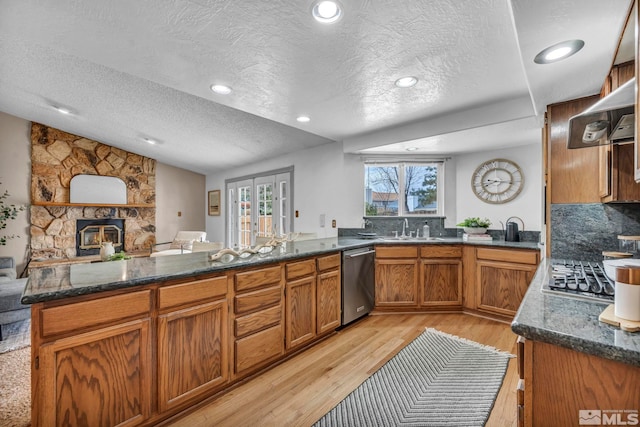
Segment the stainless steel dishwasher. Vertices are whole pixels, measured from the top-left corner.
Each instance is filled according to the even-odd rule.
[[[373,246],[343,251],[342,258],[342,325],[347,324],[367,314],[373,309],[374,303],[374,291],[375,287],[374,274],[374,269],[375,251]]]

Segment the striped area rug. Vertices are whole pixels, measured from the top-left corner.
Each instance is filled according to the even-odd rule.
[[[314,427],[433,426],[482,426],[486,423],[505,375],[509,359],[514,356],[508,353],[432,329],[428,328],[317,422]]]

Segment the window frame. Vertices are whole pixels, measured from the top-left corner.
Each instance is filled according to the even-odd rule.
[[[445,161],[429,159],[421,160],[387,160],[381,159],[373,161],[364,160],[364,172],[365,178],[364,187],[364,217],[371,217],[443,217],[445,210],[444,202],[445,172]],[[398,207],[396,215],[369,215],[367,212],[367,194],[368,190],[367,183],[367,167],[398,167]],[[414,213],[405,211],[405,175],[405,168],[408,166],[436,166],[436,213]]]

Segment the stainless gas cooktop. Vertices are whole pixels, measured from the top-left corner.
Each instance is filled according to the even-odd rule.
[[[548,280],[543,283],[542,291],[565,297],[577,298],[609,304],[613,303],[614,299],[615,287],[614,281],[610,280],[605,274],[601,263],[595,262],[564,260],[554,260],[551,265],[551,269]]]

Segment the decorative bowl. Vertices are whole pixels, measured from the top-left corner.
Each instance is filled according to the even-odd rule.
[[[482,234],[486,233],[487,229],[486,227],[463,227],[465,233],[468,234]]]
[[[640,267],[640,259],[615,259],[611,260],[603,260],[602,262],[604,269],[605,273],[610,280],[615,281],[616,279],[616,269],[619,267]]]

